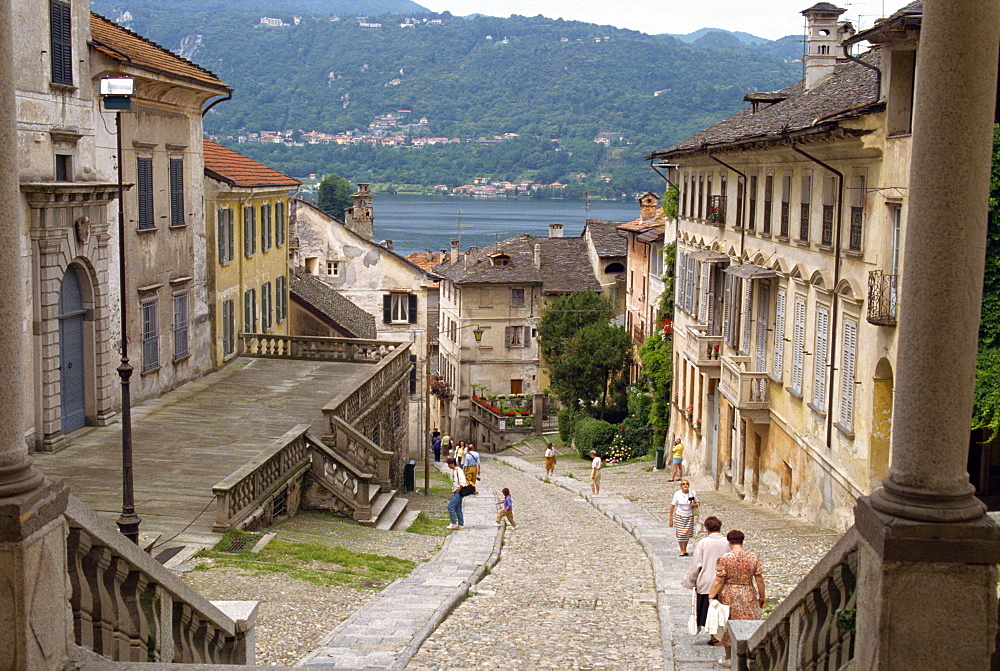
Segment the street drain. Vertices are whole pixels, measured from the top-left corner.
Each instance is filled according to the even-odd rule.
[[[263,534],[242,534],[232,536],[229,540],[229,545],[225,547],[217,547],[216,549],[221,552],[232,553],[238,553],[252,549],[261,538]]]

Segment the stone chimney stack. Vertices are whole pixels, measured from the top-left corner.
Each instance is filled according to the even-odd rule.
[[[429,249],[425,249],[425,258],[427,262],[433,262],[434,258],[434,253]],[[442,262],[443,260],[443,252],[442,254]]]
[[[550,223],[548,226],[548,238],[559,238],[564,237],[564,228],[563,224],[557,223]]]
[[[801,12],[806,17],[807,25],[806,53],[805,57],[806,67],[805,89],[809,92],[833,73],[839,56],[842,52],[840,45],[845,37],[853,35],[854,31],[850,23],[839,23],[839,16],[846,11],[827,2],[821,2]]]
[[[534,263],[537,269],[541,267],[541,244],[535,243],[533,249]]]
[[[451,264],[454,264],[458,262],[459,252],[459,248],[460,240],[453,240],[450,242],[451,250]]]
[[[659,207],[660,198],[651,192],[646,192],[639,198],[640,210],[640,219],[643,221],[649,221],[655,219],[657,215],[657,211]]]

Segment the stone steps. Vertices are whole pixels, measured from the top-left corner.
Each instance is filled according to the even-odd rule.
[[[395,497],[392,501],[382,512],[379,516],[375,528],[382,530],[390,530],[407,508],[409,502],[407,499]]]

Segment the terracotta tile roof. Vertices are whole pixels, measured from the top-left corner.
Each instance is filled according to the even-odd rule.
[[[852,61],[837,63],[833,75],[809,91],[805,90],[803,80],[772,94],[777,98],[785,98],[780,102],[760,108],[754,113],[753,107],[749,107],[668,149],[653,153],[649,158],[665,158],[676,155],[703,150],[707,147],[776,140],[801,132],[818,132],[836,127],[838,122],[881,111],[885,106],[877,101],[876,75],[873,70]],[[877,47],[860,56],[861,60],[877,67],[880,63],[880,53]]]
[[[417,252],[409,254],[405,258],[411,263],[428,272],[434,272],[433,267],[445,262],[450,258],[450,254],[438,252],[431,252]]]
[[[205,171],[208,176],[235,186],[249,187],[272,186],[286,186],[291,187],[298,186],[300,182],[208,139],[203,139]]]
[[[663,220],[663,211],[661,206],[656,211],[655,216],[651,218],[639,218],[626,222],[621,222],[617,225],[618,230],[633,232],[641,232],[658,229],[661,232],[665,230],[665,224]]]
[[[627,242],[625,238],[617,233],[617,227],[625,223],[620,221],[594,220],[588,219],[585,224],[584,236],[589,235],[598,257],[602,258],[613,257],[624,257],[627,253]]]
[[[141,69],[194,81],[206,86],[227,90],[230,88],[210,71],[187,60],[121,26],[95,13],[91,13],[90,25],[93,48],[112,59]]]

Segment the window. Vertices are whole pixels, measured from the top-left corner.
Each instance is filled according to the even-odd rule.
[[[183,158],[170,158],[169,163],[170,214],[170,226],[182,226],[186,225],[186,219],[184,211],[184,193]]]
[[[153,170],[151,157],[138,157],[137,162],[137,190],[138,212],[138,228],[142,230],[155,228],[153,205]]]
[[[393,408],[393,424],[394,428],[399,428],[401,424],[402,411],[401,407],[401,403],[397,403]]]
[[[814,368],[813,399],[813,407],[821,412],[825,409],[827,382],[827,367],[829,324],[829,308],[817,306],[815,333]]]
[[[159,354],[159,346],[158,317],[157,312],[158,302],[155,298],[140,304],[142,328],[141,335],[143,357],[142,368],[143,373],[155,370],[160,367]]]
[[[234,211],[230,208],[225,208],[217,210],[217,232],[219,261],[220,265],[227,265],[234,260],[234,238],[233,219]]]
[[[260,210],[261,232],[261,252],[267,252],[272,246],[271,206],[269,203],[261,204]]]
[[[724,288],[724,305],[722,330],[725,342],[732,344],[733,339],[732,335],[733,317],[733,277],[730,273],[725,273]]]
[[[284,275],[279,275],[275,280],[275,316],[277,323],[282,323],[287,317],[287,277]]]
[[[375,425],[371,430],[371,438],[372,442],[376,445],[380,445],[380,425]]]
[[[270,332],[273,321],[273,307],[272,286],[270,282],[264,282],[261,287],[261,326],[264,333]]]
[[[50,31],[51,79],[52,83],[73,86],[73,66],[71,12],[70,3],[57,0],[50,0],[49,6],[50,12]]]
[[[71,168],[72,162],[72,158],[70,155],[62,154],[55,154],[55,177],[56,181],[72,181],[72,172]]]
[[[841,367],[841,396],[839,424],[847,432],[853,432],[853,411],[855,388],[855,374],[858,327],[858,322],[850,319],[845,319],[843,335],[843,345]]]
[[[754,175],[750,177],[749,198],[749,207],[747,228],[751,231],[754,231],[756,226],[756,210],[758,191],[758,177]]]
[[[758,286],[757,328],[756,337],[756,370],[762,372],[766,371],[767,343],[769,300],[770,286],[768,282],[762,281],[757,284]]]
[[[284,246],[286,229],[285,220],[285,202],[277,202],[275,205],[275,243],[278,248]]]
[[[417,393],[417,383],[418,379],[417,372],[417,356],[412,354],[409,356],[410,361],[409,378],[409,393],[413,394]]]
[[[235,352],[235,332],[236,328],[234,310],[234,302],[232,299],[223,301],[222,308],[222,335],[223,353],[224,357],[232,356]]]
[[[864,212],[864,202],[866,183],[866,179],[864,175],[855,175],[853,179],[851,198],[852,202],[849,238],[849,250],[854,251],[860,251],[862,247]]]
[[[399,324],[406,323],[416,323],[417,299],[416,294],[408,293],[390,293],[383,296],[383,319],[384,323],[395,323]]]
[[[658,278],[663,274],[663,245],[653,245],[651,249],[649,265],[650,263],[650,275],[654,276]]]
[[[173,326],[174,343],[173,354],[174,362],[187,357],[190,355],[189,346],[189,292],[183,292],[173,295],[173,313],[174,317]]]
[[[507,348],[512,348],[529,347],[531,338],[531,329],[527,326],[509,326],[505,328],[505,342]]]
[[[752,324],[751,320],[752,316],[753,296],[753,281],[748,279],[743,281],[743,292],[742,337],[741,352],[744,356],[750,354]]]
[[[911,133],[915,78],[915,50],[894,50],[891,55],[890,66],[891,75],[889,89],[887,93],[888,107],[888,115],[887,122],[889,135],[906,134]]]
[[[328,260],[327,263],[327,275],[331,277],[340,277],[341,273],[341,262]]]
[[[811,192],[812,190],[812,180],[811,176],[802,176],[801,181],[800,227],[799,234],[799,240],[805,242],[809,241],[810,237]]]
[[[256,208],[252,206],[244,206],[244,253],[247,258],[251,257],[255,254],[256,248]]]
[[[782,194],[780,218],[780,238],[789,238],[790,203],[791,181],[792,177],[787,175],[782,177]]]
[[[794,309],[793,340],[792,381],[791,391],[801,396],[803,375],[805,324],[806,305],[804,298],[796,297]]]
[[[510,379],[510,394],[523,394],[523,379]]]
[[[524,306],[525,302],[525,290],[522,288],[511,289],[511,298],[510,305],[513,307],[520,307]]]
[[[252,334],[257,332],[257,314],[256,310],[257,306],[256,293],[256,289],[248,289],[244,294],[244,332]]]
[[[785,323],[786,297],[786,292],[782,290],[778,290],[776,297],[776,311],[773,353],[772,374],[779,382],[782,380],[783,372],[783,358]]]
[[[764,194],[764,206],[762,226],[762,234],[770,236],[771,230],[773,207],[773,194],[774,188],[773,179],[773,175],[767,175],[765,179]]]

